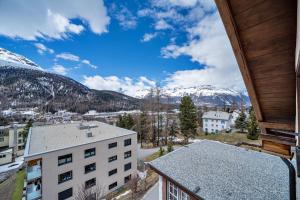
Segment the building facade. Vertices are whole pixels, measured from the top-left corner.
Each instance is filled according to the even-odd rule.
[[[93,124],[83,126],[91,128],[81,128],[79,123],[56,125],[32,128],[27,143],[24,157],[27,164],[27,199],[33,199],[54,200],[73,199],[81,193],[88,191],[92,194],[100,191],[104,195],[119,188],[128,182],[137,172],[137,137],[135,132],[119,128],[98,122],[93,122]],[[37,138],[38,133],[42,137],[49,138],[49,141],[42,145],[38,144],[42,138]],[[56,138],[66,142],[59,141],[55,144]]]
[[[205,112],[202,117],[203,127],[203,131],[207,133],[219,133],[223,131],[229,131],[231,123],[231,119],[230,121],[231,116],[230,113],[219,111],[207,111],[209,112]]]

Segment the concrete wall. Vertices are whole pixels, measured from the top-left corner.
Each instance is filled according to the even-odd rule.
[[[2,152],[0,152],[0,165],[2,165],[7,164],[12,162],[12,150],[10,149],[7,150]]]
[[[129,175],[134,176],[137,172],[137,138],[136,133],[132,135],[121,137],[98,142],[96,143],[79,146],[53,152],[42,155],[42,192],[43,200],[53,200],[58,199],[58,193],[67,189],[73,187],[73,197],[78,193],[78,189],[88,180],[96,177],[97,184],[107,193],[109,191],[107,186],[117,181],[119,185],[111,190],[111,191],[115,190],[123,185],[124,185],[124,177]],[[58,175],[65,172],[73,170],[73,179],[60,184],[58,184]],[[73,155],[72,162],[64,165],[58,166],[58,156],[69,154],[70,152]],[[84,158],[84,150],[96,147],[96,155],[88,158]],[[96,170],[85,175],[84,166],[96,162]],[[124,164],[128,163],[132,162],[132,168],[124,173]],[[124,139],[132,138],[132,144],[128,146],[124,147]],[[108,149],[108,144],[113,142],[118,142],[118,147],[116,148]],[[130,158],[124,159],[124,152],[128,151],[132,150],[132,155]],[[119,156],[117,160],[109,163],[108,158],[115,155]],[[109,171],[114,169],[117,168],[118,172],[112,176],[108,176]]]
[[[1,141],[0,139],[0,147],[6,147],[7,146],[8,148],[9,144],[9,136],[0,136],[0,138],[3,138],[5,140]]]

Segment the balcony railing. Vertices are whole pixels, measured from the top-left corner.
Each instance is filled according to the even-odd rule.
[[[27,184],[26,196],[27,198],[25,199],[30,200],[36,200],[41,199],[41,186],[42,188],[41,184],[29,184],[28,186]]]
[[[27,170],[27,180],[28,182],[39,178],[41,177],[41,167],[40,165],[36,165],[34,166],[28,167]]]

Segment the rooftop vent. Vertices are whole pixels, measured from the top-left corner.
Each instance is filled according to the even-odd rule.
[[[200,191],[200,187],[198,186],[194,188],[193,192],[196,193]]]
[[[87,137],[92,137],[93,136],[92,132],[88,132],[86,133]]]
[[[80,123],[79,128],[81,130],[93,128],[99,127],[97,125],[93,124],[84,124]]]

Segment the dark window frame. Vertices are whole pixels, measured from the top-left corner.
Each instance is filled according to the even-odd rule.
[[[117,168],[116,168],[112,170],[111,169],[108,173],[108,176],[113,176],[111,175],[117,174]]]
[[[118,186],[117,182],[115,182],[109,185],[109,190],[110,190]]]
[[[90,179],[86,181],[85,182],[85,189],[88,189],[96,185],[96,178],[91,178],[93,179]]]
[[[131,149],[130,151],[128,151],[124,152],[124,159],[130,158],[132,155]]]
[[[117,160],[117,155],[116,155],[109,157],[108,160],[109,163]]]
[[[84,170],[85,168],[85,174],[87,174],[96,170],[96,163],[90,163],[92,164],[85,165]],[[94,166],[94,168],[90,168],[93,166]]]
[[[89,148],[91,149],[86,149],[84,152],[84,158],[88,158],[96,155],[96,148]]]
[[[61,155],[63,156],[58,156],[58,166],[64,165],[70,163],[72,163],[73,159],[72,152],[71,154]],[[65,160],[65,162],[61,163],[60,164],[60,160]],[[70,158],[72,159],[68,160],[70,156]]]
[[[129,146],[133,143],[132,142],[131,138],[127,139],[125,139],[124,142],[124,146]]]
[[[109,143],[108,146],[109,149],[116,148],[117,146],[117,142],[111,142],[113,143]]]
[[[73,174],[72,170],[70,171],[69,171],[62,173],[58,175],[58,184],[59,184],[69,181],[73,179]],[[66,179],[59,180],[62,179],[60,177],[67,174],[70,173],[70,176],[66,177],[68,178]]]
[[[124,171],[127,171],[131,169],[132,167],[132,163],[130,162],[124,165]]]
[[[131,179],[131,174],[127,175],[129,176],[124,177],[124,184],[128,183]]]
[[[73,188],[72,187],[70,188],[65,190],[58,193],[58,200],[64,200],[73,196]]]

